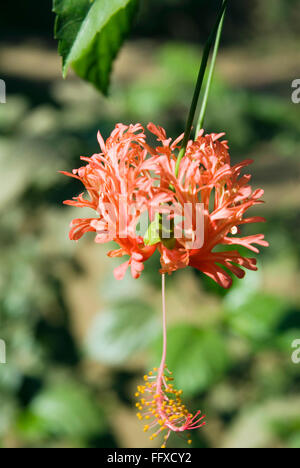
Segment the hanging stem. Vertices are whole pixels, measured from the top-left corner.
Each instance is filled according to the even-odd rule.
[[[165,292],[165,274],[163,274],[162,277],[162,305],[163,327],[163,347],[162,358],[157,379],[159,387],[157,390],[161,390],[160,386],[161,388],[162,377],[164,373],[165,365],[166,361],[167,345],[167,334],[166,313]]]
[[[223,17],[225,11],[227,7],[228,0],[224,0],[221,8],[215,25],[205,45],[202,59],[194,93],[193,98],[190,109],[183,140],[181,148],[176,163],[175,174],[177,178],[179,170],[180,163],[186,152],[187,147],[191,134],[193,124],[198,103],[199,98],[203,83],[210,53],[213,44],[221,21]]]
[[[212,58],[208,76],[205,91],[198,121],[195,134],[197,139],[197,137],[200,131],[203,127],[206,110],[212,82],[214,74],[216,63],[219,48],[220,44],[226,11],[226,5],[222,16],[218,29]],[[224,0],[223,4],[226,2]]]

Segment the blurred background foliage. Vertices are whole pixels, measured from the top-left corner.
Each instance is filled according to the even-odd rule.
[[[117,61],[110,100],[104,100],[91,87],[72,76],[64,83],[60,75],[60,65],[52,35],[51,1],[32,1],[30,10],[25,2],[19,1],[1,6],[0,29],[1,78],[7,80],[7,104],[0,106],[1,218],[0,337],[7,342],[7,365],[0,365],[0,447],[141,447],[150,445],[135,417],[133,391],[145,371],[158,363],[161,344],[158,258],[150,259],[142,279],[135,281],[128,276],[120,284],[113,279],[114,261],[104,256],[107,249],[94,244],[92,235],[76,244],[68,241],[68,223],[85,213],[62,206],[62,201],[81,191],[81,185],[60,175],[56,171],[79,167],[79,155],[89,155],[97,151],[96,132],[99,128],[106,137],[117,122],[153,121],[166,127],[172,137],[182,132],[201,53],[201,45],[209,30],[217,3],[210,0],[144,0],[134,34]],[[249,273],[227,293],[193,270],[178,273],[168,279],[169,351],[168,363],[191,408],[206,411],[209,425],[194,435],[194,447],[300,447],[300,366],[291,363],[292,342],[300,337],[300,264],[299,107],[291,103],[291,83],[299,71],[299,2],[291,0],[233,0],[227,20],[217,74],[208,110],[206,126],[208,131],[226,131],[234,161],[253,157],[254,186],[264,186],[266,205],[255,209],[268,218],[268,224],[260,227],[272,245],[260,255],[260,273]],[[172,447],[184,446],[184,442],[174,437]]]

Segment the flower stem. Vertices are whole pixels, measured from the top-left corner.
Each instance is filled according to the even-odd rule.
[[[213,78],[216,64],[217,57],[221,39],[224,22],[226,11],[226,5],[222,16],[218,29],[214,47],[213,54],[209,71],[206,86],[202,104],[198,121],[195,134],[197,139],[197,137],[200,131],[203,127],[206,110],[210,91]]]
[[[162,308],[163,328],[163,347],[162,358],[159,371],[159,376],[163,376],[165,366],[167,349],[167,332],[166,315],[166,311],[165,290],[165,274],[163,274],[162,277]],[[158,378],[158,381],[162,380]]]
[[[203,83],[208,62],[211,49],[215,39],[221,21],[223,17],[224,13],[226,9],[228,0],[224,0],[214,27],[205,45],[201,63],[196,85],[193,97],[185,130],[184,137],[180,151],[176,163],[175,174],[177,178],[179,170],[180,163],[186,152],[187,147],[191,134],[193,124],[198,103],[199,98]]]

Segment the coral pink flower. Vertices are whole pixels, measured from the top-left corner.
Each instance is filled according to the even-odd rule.
[[[237,250],[229,251],[219,251],[220,246],[229,245],[242,246],[258,254],[256,245],[268,246],[263,235],[259,234],[246,237],[239,237],[240,225],[266,221],[261,217],[254,217],[244,218],[244,214],[250,207],[262,203],[263,190],[252,191],[250,184],[251,175],[240,176],[243,168],[249,165],[252,161],[248,160],[234,166],[231,165],[227,142],[219,140],[224,134],[213,134],[204,136],[203,130],[195,142],[190,141],[185,155],[181,161],[177,178],[175,175],[176,157],[174,150],[179,140],[174,143],[166,138],[165,131],[151,124],[148,128],[157,136],[162,145],[155,149],[156,158],[152,158],[148,164],[148,169],[154,170],[161,180],[161,187],[168,196],[171,203],[170,210],[170,216],[182,213],[184,205],[189,204],[192,208],[190,232],[184,232],[182,228],[182,222],[175,227],[175,232],[179,227],[183,237],[176,240],[176,246],[172,249],[167,248],[164,243],[160,243],[158,247],[161,253],[162,273],[171,273],[176,270],[190,266],[201,271],[225,288],[229,288],[232,283],[232,277],[222,268],[225,267],[240,279],[246,274],[242,267],[252,270],[256,270],[256,259],[243,257]],[[193,236],[196,232],[196,208],[199,203],[203,204],[204,232],[204,241],[201,248],[189,248]],[[165,206],[165,211],[169,209]]]
[[[116,279],[122,279],[129,265],[134,278],[138,278],[143,270],[145,261],[158,249],[161,255],[162,273],[169,273],[190,266],[201,271],[226,289],[232,285],[232,278],[225,268],[241,279],[246,274],[242,268],[256,270],[256,259],[245,257],[235,250],[220,251],[220,246],[242,246],[258,254],[258,246],[268,246],[263,235],[259,234],[245,237],[240,236],[240,225],[265,221],[262,217],[244,217],[246,211],[254,205],[262,203],[263,190],[252,191],[250,184],[251,175],[241,175],[241,171],[253,161],[247,160],[232,167],[227,142],[219,139],[225,134],[213,134],[204,136],[203,130],[195,141],[190,141],[185,155],[182,159],[176,176],[176,155],[182,135],[175,141],[168,139],[164,129],[149,123],[148,129],[157,136],[160,146],[154,149],[147,145],[144,130],[140,124],[127,126],[118,124],[105,144],[99,132],[98,137],[102,152],[89,158],[81,157],[88,164],[66,175],[80,179],[89,194],[89,199],[84,198],[84,193],[64,203],[69,205],[91,208],[97,212],[97,217],[85,219],[74,219],[71,225],[70,236],[71,240],[78,240],[87,232],[96,232],[96,242],[105,243],[113,240],[119,244],[120,249],[109,252],[108,256],[115,257],[129,256],[129,260],[115,270]],[[167,213],[170,218],[184,213],[184,208],[187,204],[191,207],[189,225],[189,229],[183,229],[182,222],[175,225],[173,236],[177,238],[171,249],[166,242],[158,242],[154,245],[146,245],[142,236],[137,234],[137,225],[143,213],[147,213],[152,221],[154,212]],[[203,245],[194,248],[191,246],[197,233],[197,210],[201,203],[203,207]]]
[[[136,234],[136,226],[142,213],[149,209],[150,204],[160,203],[164,201],[166,197],[160,195],[153,185],[149,171],[143,168],[148,152],[148,148],[145,142],[144,129],[139,125],[125,126],[119,123],[105,143],[99,132],[98,139],[102,153],[94,155],[90,158],[82,157],[88,164],[73,171],[73,173],[64,172],[62,173],[80,180],[86,189],[90,199],[84,198],[84,193],[63,203],[69,205],[92,208],[98,215],[93,218],[72,220],[70,234],[71,240],[78,240],[87,232],[97,232],[95,240],[98,244],[113,241],[119,244],[120,249],[109,252],[110,257],[121,257],[129,254],[129,260],[115,270],[115,277],[121,280],[130,265],[133,278],[138,278],[144,267],[144,262],[155,252],[156,246],[145,246],[143,238]]]
[[[119,244],[120,249],[109,252],[108,256],[115,257],[129,256],[129,260],[115,270],[116,279],[122,279],[129,265],[134,278],[138,278],[143,270],[145,261],[158,249],[161,255],[162,273],[169,273],[189,266],[194,267],[213,279],[224,288],[229,288],[233,282],[231,276],[223,267],[241,279],[246,274],[242,268],[256,270],[256,259],[244,257],[236,250],[220,251],[220,246],[242,246],[258,254],[258,246],[268,246],[263,235],[259,234],[240,238],[240,225],[265,221],[262,217],[244,217],[247,210],[251,207],[262,202],[263,189],[252,191],[250,184],[251,175],[241,175],[241,171],[253,161],[248,160],[234,166],[231,165],[227,142],[219,139],[225,134],[213,134],[204,136],[203,130],[195,141],[190,141],[185,155],[180,163],[178,176],[176,176],[176,155],[182,135],[175,141],[168,139],[164,129],[149,123],[148,129],[157,136],[160,145],[155,149],[146,144],[144,130],[140,124],[127,126],[119,124],[105,143],[99,132],[98,137],[102,152],[89,158],[81,157],[88,165],[65,174],[78,179],[83,183],[89,195],[89,199],[84,198],[84,193],[64,203],[69,205],[91,208],[97,212],[97,217],[85,219],[74,219],[71,225],[70,236],[71,240],[78,240],[87,232],[93,231],[97,233],[95,240],[99,243],[114,241]],[[146,245],[142,236],[137,234],[137,225],[143,213],[147,213],[152,221],[154,212],[168,213],[170,217],[182,214],[187,203],[191,208],[189,229],[183,229],[182,223],[176,224],[174,234],[176,241],[171,250],[166,242],[159,242],[155,245]],[[190,248],[197,231],[197,208],[201,202],[203,209],[203,246],[195,248]]]

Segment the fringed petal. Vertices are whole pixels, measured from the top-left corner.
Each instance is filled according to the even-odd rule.
[[[92,227],[91,222],[94,221],[94,217],[90,219],[76,219],[71,222],[71,227],[70,231],[69,236],[71,240],[79,240],[85,233],[90,232],[95,232],[95,228]]]

